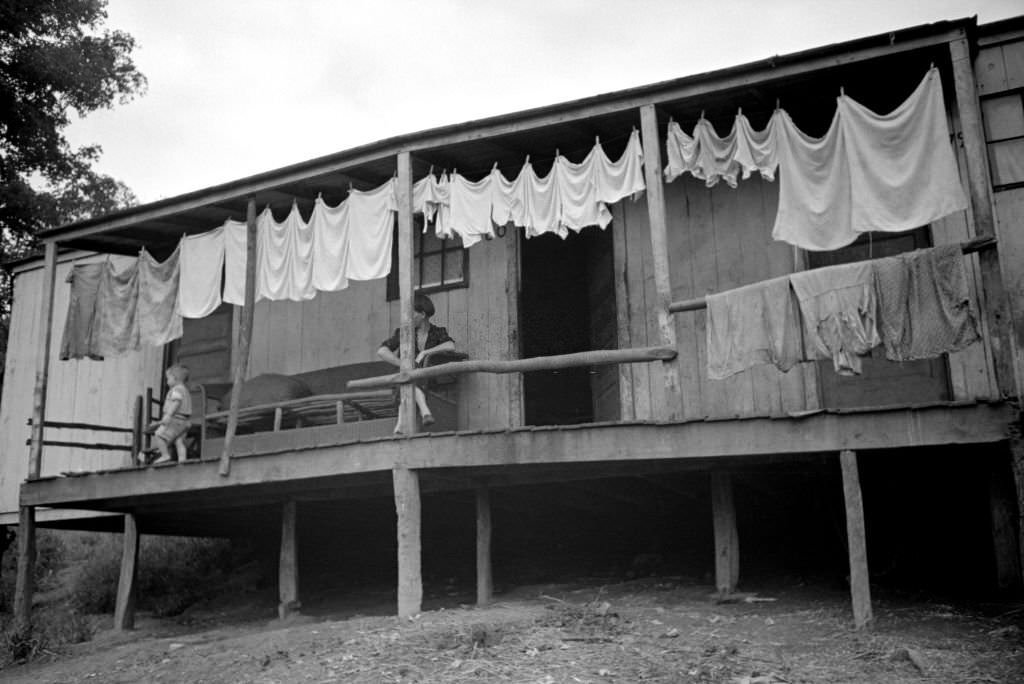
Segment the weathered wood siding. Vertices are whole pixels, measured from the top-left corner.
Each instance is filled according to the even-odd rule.
[[[52,354],[50,363],[46,415],[51,420],[131,427],[134,398],[144,393],[147,386],[159,391],[163,348],[151,347],[116,358],[100,361],[84,360],[60,361],[58,357],[71,287],[65,280],[73,264],[69,260],[58,263],[55,286]],[[28,448],[25,443],[31,434],[27,421],[31,416],[36,364],[42,332],[40,317],[43,272],[42,266],[17,273],[14,283],[14,301],[0,412],[0,521],[18,510],[18,488],[27,476]],[[117,467],[123,464],[128,453],[44,446],[41,468],[42,476]],[[130,443],[130,436],[104,432],[47,429],[45,438],[65,441]]]
[[[398,301],[386,302],[386,281],[351,282],[349,288],[340,292],[321,293],[307,302],[257,302],[249,371],[250,376],[271,372],[292,374],[345,364],[376,360],[375,351],[399,324]],[[431,294],[436,310],[433,323],[446,327],[460,349],[476,359],[508,359],[509,323],[506,286],[506,258],[515,231],[508,231],[505,237],[483,242],[469,249],[469,287]],[[479,429],[508,426],[509,417],[509,375],[471,374],[460,378],[459,425],[461,429]]]
[[[778,200],[778,185],[753,176],[733,189],[722,183],[710,189],[688,175],[666,186],[673,300],[690,299],[791,273],[803,267],[799,252],[790,245],[772,240],[771,233]],[[786,374],[770,366],[757,367],[723,380],[709,380],[706,369],[706,311],[677,313],[676,321],[685,418],[777,415],[820,408],[817,363],[802,363]],[[614,208],[617,292],[620,299],[620,347],[657,344],[656,320],[651,312],[654,293],[647,212],[644,203],[624,201]],[[991,366],[984,344],[976,344],[950,357],[950,375],[955,400],[994,396]],[[654,418],[663,394],[657,366],[636,364],[621,370],[623,417]],[[933,244],[960,242],[972,234],[964,212],[932,225]],[[976,294],[979,282],[975,256],[968,263]]]

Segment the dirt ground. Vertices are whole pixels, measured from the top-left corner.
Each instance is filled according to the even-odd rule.
[[[1024,607],[1019,604],[947,604],[876,597],[874,628],[864,632],[853,631],[846,592],[809,586],[784,586],[728,603],[713,602],[710,587],[678,578],[664,577],[611,584],[535,585],[499,595],[492,606],[479,610],[469,605],[470,595],[428,597],[426,612],[409,621],[387,616],[393,605],[387,591],[319,597],[307,614],[284,621],[268,619],[274,608],[267,600],[194,609],[179,618],[160,620],[140,615],[139,629],[125,635],[102,629],[93,640],[31,664],[13,666],[0,673],[0,680],[13,684],[186,682],[207,684],[301,682],[518,682],[536,684],[620,682],[735,682],[740,684],[901,682],[1018,683],[1024,681]]]

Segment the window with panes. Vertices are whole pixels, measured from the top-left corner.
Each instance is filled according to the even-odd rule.
[[[424,233],[422,217],[416,215],[413,228],[414,242],[413,284],[416,292],[427,294],[452,289],[468,287],[468,254],[459,237],[441,238],[436,235],[432,224],[428,224],[427,231]],[[399,298],[398,282],[398,240],[396,226],[392,252],[392,266],[387,283],[387,299],[391,301]]]

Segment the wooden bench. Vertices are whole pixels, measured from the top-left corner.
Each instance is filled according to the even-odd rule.
[[[390,435],[397,419],[398,405],[397,393],[390,389],[346,391],[348,381],[395,372],[395,367],[382,360],[337,366],[293,375],[312,391],[311,396],[239,408],[237,433],[241,435],[260,432],[273,432],[325,425],[352,425],[352,433],[358,437]],[[224,434],[228,423],[231,383],[195,385],[194,420],[200,427],[200,438],[204,445],[208,437],[215,439]],[[457,377],[449,376],[434,380],[423,388],[435,420],[433,425],[425,427],[424,431],[445,431],[457,429]],[[468,358],[463,353],[453,352],[434,355],[430,360],[432,365]]]

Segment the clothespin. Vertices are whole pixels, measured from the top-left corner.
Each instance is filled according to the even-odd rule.
[[[738,107],[737,112],[737,117],[742,116],[742,107]]]
[[[845,95],[845,90],[843,86],[840,86],[840,97],[844,97]]]
[[[705,118],[705,110],[702,109],[699,119],[700,120],[706,119]]]
[[[348,190],[350,194],[353,190],[353,184],[351,180],[348,183]]]
[[[560,155],[560,152],[558,148],[556,148],[555,155],[556,160]]]
[[[525,158],[524,165],[525,166],[529,164],[530,162],[530,156],[528,153]]]
[[[496,160],[493,165],[491,170],[492,174],[493,172],[498,170],[498,163]]]
[[[777,110],[781,109],[780,98],[776,98],[776,110]]]
[[[595,145],[600,145],[600,142],[599,135],[596,135],[595,138]]]
[[[433,176],[434,172],[434,166],[432,163],[429,168],[428,175],[429,175]]]

